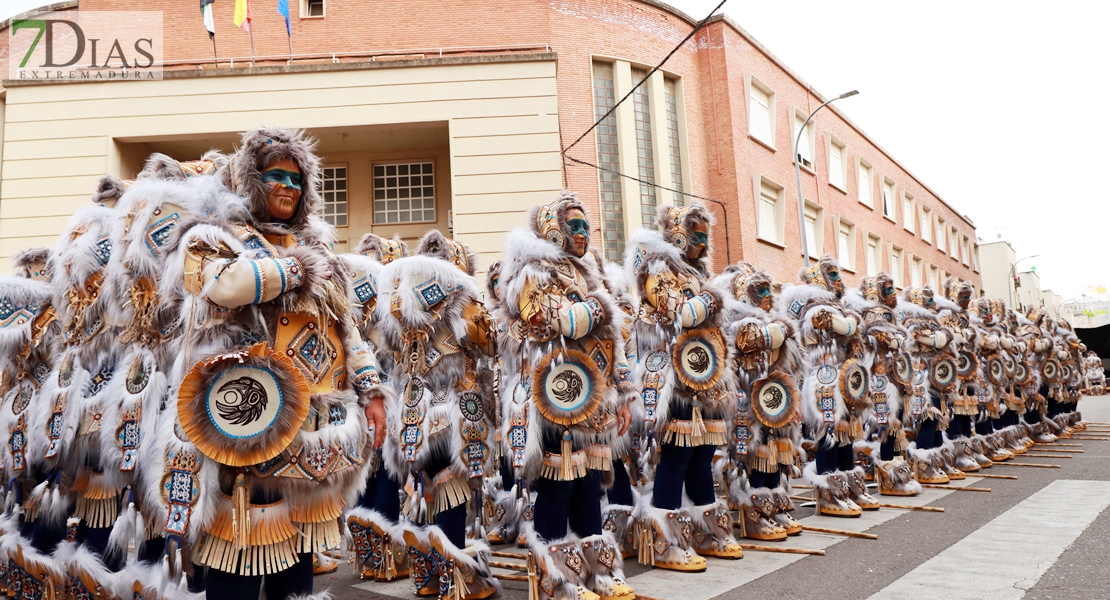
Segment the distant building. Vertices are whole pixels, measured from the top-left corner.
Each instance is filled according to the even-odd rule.
[[[488,0],[291,0],[293,54],[290,58],[284,20],[270,5],[256,4],[253,15],[256,67],[250,67],[250,36],[232,25],[233,1],[214,4],[219,68],[213,68],[212,47],[195,0],[80,0],[81,10],[163,10],[166,36],[164,81],[62,83],[5,81],[0,101],[0,133],[4,139],[0,185],[0,259],[30,245],[52,244],[71,213],[87,201],[98,175],[134,177],[151,151],[191,160],[212,147],[231,150],[238,132],[262,124],[306,128],[317,137],[324,162],[324,217],[339,228],[339,251],[348,250],[366,232],[415,238],[432,226],[447,232],[479,252],[481,269],[500,256],[507,231],[523,225],[530,206],[548,201],[564,186],[578,193],[590,210],[595,227],[594,242],[609,259],[619,259],[630,230],[650,223],[657,205],[690,202],[688,197],[614,175],[611,171],[715,200],[714,268],[743,259],[769,271],[777,281],[795,281],[802,262],[801,236],[804,229],[812,256],[837,255],[849,284],[881,270],[890,272],[899,286],[940,285],[949,274],[982,285],[975,226],[833,106],[807,125],[797,157],[802,167],[805,227],[799,228],[792,144],[803,120],[825,98],[730,18],[717,15],[611,115],[606,113],[694,28],[697,20],[655,0]],[[561,160],[560,151],[603,117],[601,124],[567,154],[606,170]]]

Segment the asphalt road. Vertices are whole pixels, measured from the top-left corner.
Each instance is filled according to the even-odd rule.
[[[944,513],[884,509],[850,520],[814,516],[811,508],[800,507],[794,514],[806,524],[876,533],[877,541],[806,532],[782,545],[825,550],[825,557],[747,551],[741,561],[710,560],[710,570],[699,574],[674,574],[645,568],[632,560],[625,563],[626,577],[638,592],[652,598],[714,599],[775,598],[836,599],[901,598],[954,600],[958,598],[1110,599],[1110,570],[1106,569],[1105,540],[1110,539],[1110,478],[1110,441],[1085,441],[1072,439],[1059,442],[1083,447],[1059,446],[1054,449],[1083,450],[1056,458],[1020,457],[1012,462],[1058,464],[1060,469],[999,466],[983,472],[1018,476],[1018,480],[970,479],[957,485],[991,488],[989,493],[928,489],[923,496],[910,500],[883,498],[879,501],[943,507]],[[346,564],[335,574],[316,577],[316,591],[329,590],[337,600],[389,600],[414,597],[406,581],[387,584],[360,581]],[[1110,396],[1083,399],[1079,407],[1087,421],[1110,423]],[[507,582],[501,598],[524,600],[528,597],[523,583]]]

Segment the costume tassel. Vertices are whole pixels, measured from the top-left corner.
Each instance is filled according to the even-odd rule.
[[[652,566],[655,564],[654,553],[653,526],[648,526],[642,525],[639,527],[638,560],[641,564]]]
[[[562,481],[571,481],[575,479],[572,466],[572,457],[573,449],[570,432],[564,428],[561,446],[561,457]]]
[[[452,585],[450,597],[454,600],[462,600],[469,595],[469,591],[460,568],[452,562],[450,566],[452,573]]]
[[[692,429],[690,436],[691,441],[691,445],[700,445],[704,439],[707,432],[702,416],[699,402],[695,400],[693,404]]]
[[[247,548],[250,544],[250,533],[249,498],[245,483],[245,477],[242,473],[235,478],[233,493],[232,530],[234,548],[239,549]]]
[[[534,556],[530,550],[527,558],[528,571],[529,599],[536,599],[540,598],[538,591],[538,587],[537,583],[538,579],[536,571],[537,568]]]

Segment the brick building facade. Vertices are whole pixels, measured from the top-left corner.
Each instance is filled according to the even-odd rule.
[[[146,137],[93,111],[80,124],[113,141],[103,158],[104,171],[131,177],[138,164],[127,156],[157,149],[186,160],[204,144],[229,149],[235,132],[259,123],[304,127],[320,132],[325,163],[341,155],[352,180],[345,185],[341,239],[355,240],[366,231],[415,237],[430,225],[445,228],[480,252],[482,268],[496,258],[506,230],[523,224],[525,211],[565,185],[587,202],[598,229],[594,240],[612,257],[619,256],[624,237],[658,206],[683,197],[558,158],[560,154],[693,29],[696,20],[654,0],[406,0],[291,0],[292,61],[282,19],[271,2],[252,2],[256,68],[249,68],[250,38],[232,24],[233,1],[215,3],[219,69],[212,69],[212,47],[195,2],[171,0],[80,0],[80,10],[162,10],[166,27],[165,66],[176,71],[145,96],[182,120],[215,113],[211,127],[166,123]],[[728,17],[717,16],[681,47],[663,68],[567,154],[572,157],[720,202],[707,204],[718,220],[712,232],[715,268],[743,258],[771,272],[777,281],[795,281],[802,259],[791,148],[796,126],[824,98]],[[835,108],[829,106],[809,124],[801,150],[810,254],[839,256],[851,285],[869,272],[889,271],[901,285],[939,283],[948,273],[980,284],[974,224],[946,203]],[[8,88],[0,107],[6,151],[0,183],[0,257],[36,241],[44,243],[83,197],[78,181],[92,187],[93,173],[76,173],[51,216],[17,208],[36,198],[26,177],[46,177],[28,124],[49,119],[50,86],[5,82]],[[435,217],[403,226],[377,209],[378,166],[435,161]],[[176,106],[170,90],[196,83],[210,94],[203,111]],[[139,83],[89,83],[88,99],[137,94]],[[262,94],[275,85],[275,105],[263,101],[253,113],[243,92]],[[361,85],[367,90],[339,106],[332,91]],[[362,140],[357,150],[341,150],[344,136],[346,126]],[[376,100],[393,95],[407,105],[395,113]],[[58,132],[51,142],[62,148],[66,135]]]

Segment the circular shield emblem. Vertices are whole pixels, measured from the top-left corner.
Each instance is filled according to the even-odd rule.
[[[817,372],[817,378],[819,382],[824,385],[830,385],[836,380],[837,372],[834,366],[825,364],[820,367]]]
[[[128,393],[134,395],[138,395],[146,388],[152,374],[153,366],[142,353],[135,356],[128,370],[125,386]]]
[[[1016,367],[1016,362],[1013,357],[1007,354],[1003,358],[1003,363],[1005,370],[1007,376],[1013,377],[1015,373]]]
[[[284,354],[274,352],[262,342],[243,352],[219,356],[196,363],[190,370],[181,385],[178,397],[178,416],[185,433],[201,452],[221,464],[238,467],[253,465],[272,459],[283,451],[293,439],[308,415],[311,395],[308,384],[300,370]]]
[[[645,360],[645,367],[648,372],[659,372],[669,364],[669,358],[666,352],[661,350],[657,350],[649,354]]]
[[[845,400],[850,407],[854,407],[866,398],[868,391],[868,374],[866,369],[858,359],[849,359],[843,365],[840,376],[840,390]]]
[[[950,356],[942,355],[936,357],[932,362],[930,371],[931,373],[932,384],[938,389],[942,391],[949,391],[954,387],[957,377],[957,365],[955,360]]]
[[[1005,382],[1005,368],[1002,360],[999,356],[994,356],[988,360],[988,377],[994,385],[1003,385]]]
[[[1020,362],[1016,364],[1015,373],[1014,377],[1017,382],[1022,383],[1026,383],[1029,377],[1030,371],[1027,367],[1024,362]]]
[[[871,392],[881,392],[885,390],[888,384],[888,378],[884,375],[878,375],[873,373],[869,378],[870,388]]]
[[[1064,364],[1061,368],[1061,379],[1066,382],[1071,380],[1072,375],[1072,370],[1070,365]]]
[[[403,395],[404,405],[411,408],[420,404],[424,394],[425,386],[422,380],[414,376],[410,381]]]
[[[1062,370],[1059,361],[1054,358],[1046,358],[1042,365],[1042,375],[1047,382],[1051,383],[1055,383],[1059,382]]]
[[[957,376],[963,380],[969,380],[974,378],[978,367],[978,362],[976,356],[972,353],[966,350],[960,350],[957,355],[956,361],[957,371]]]
[[[576,350],[554,352],[543,359],[535,372],[533,386],[533,397],[537,408],[545,418],[561,425],[570,425],[579,423],[587,419],[601,401],[602,390],[600,373],[593,361],[588,355]]]
[[[484,414],[484,410],[480,396],[472,392],[466,392],[460,396],[460,409],[463,415],[468,421],[475,422],[481,420]]]
[[[721,358],[724,354],[723,349],[723,342],[718,331],[714,329],[690,329],[680,335],[673,350],[673,355],[676,377],[681,383],[695,390],[706,390],[716,385],[723,373],[723,366]]]
[[[766,426],[774,428],[785,426],[792,420],[797,411],[800,400],[793,381],[783,373],[775,371],[766,378],[756,381],[753,385],[753,406],[756,418]]]
[[[895,361],[895,368],[893,372],[895,377],[898,382],[904,385],[908,385],[912,382],[913,376],[913,370],[911,361],[908,355],[904,352],[900,352]]]

